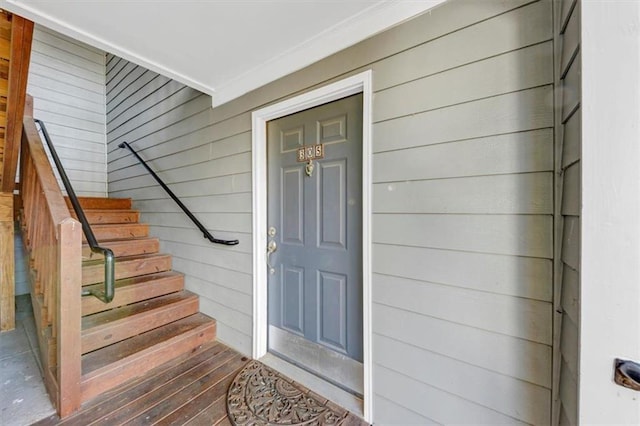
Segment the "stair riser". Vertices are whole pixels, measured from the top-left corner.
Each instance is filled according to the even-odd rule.
[[[129,285],[121,287],[116,283],[115,295],[114,299],[111,303],[106,304],[97,298],[92,296],[85,296],[82,300],[82,315],[84,316],[104,311],[129,304],[134,303],[180,291],[184,289],[184,277],[180,275],[133,285]]]
[[[216,339],[216,324],[212,322],[180,335],[160,344],[142,351],[133,356],[121,360],[110,365],[108,369],[100,370],[83,376],[81,385],[82,399],[83,403],[127,381],[140,376],[153,369],[181,355],[194,350],[204,344]]]
[[[121,209],[130,210],[132,205],[131,199],[125,198],[112,198],[90,197],[79,197],[79,202],[83,209],[99,209],[103,210],[116,209]],[[65,197],[65,200],[69,209],[73,210],[72,205],[68,197]]]
[[[122,224],[137,223],[139,219],[139,213],[135,211],[120,211],[116,210],[108,211],[85,210],[84,212],[86,217],[90,224]],[[72,209],[71,212],[72,216],[77,219],[75,213]]]
[[[149,228],[147,224],[122,224],[120,225],[98,225],[92,226],[92,230],[95,236],[98,241],[114,239],[119,239],[134,238],[147,237],[149,234]],[[86,239],[83,233],[83,242],[86,243]]]
[[[152,311],[119,320],[101,327],[83,332],[82,341],[82,353],[84,354],[137,335],[188,316],[197,313],[199,308],[198,297],[192,297],[192,298],[165,306],[160,307]]]
[[[147,259],[139,259],[119,262],[116,259],[115,273],[116,279],[120,279],[166,271],[171,270],[171,256],[159,256]],[[104,264],[96,264],[98,265],[83,266],[82,275],[82,285],[98,283],[104,281]]]
[[[158,253],[159,249],[159,240],[155,239],[144,239],[140,240],[126,240],[101,243],[100,246],[111,249],[116,257]],[[102,259],[103,257],[101,253],[92,253],[88,245],[84,245],[82,251],[83,259]]]

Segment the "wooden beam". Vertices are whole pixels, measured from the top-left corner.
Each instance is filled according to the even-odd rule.
[[[22,124],[24,112],[27,83],[34,23],[19,16],[13,15],[12,21],[11,47],[8,94],[7,101],[7,124],[5,137],[4,162],[1,179],[2,192],[9,192],[13,190],[16,174],[19,150],[22,134]]]
[[[15,329],[15,284],[14,261],[14,234],[13,211],[13,193],[0,193],[0,331],[5,331]]]

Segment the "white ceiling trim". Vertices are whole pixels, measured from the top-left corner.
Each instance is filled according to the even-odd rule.
[[[357,43],[392,26],[396,25],[432,8],[447,0],[398,1],[394,0],[389,2],[376,4],[360,13],[340,22],[298,45],[226,83],[215,88],[215,96],[213,96],[213,106],[225,103],[277,79],[285,76]]]
[[[65,35],[111,53],[173,79],[212,96],[212,106],[217,106],[228,102],[264,85],[301,69],[384,30],[432,8],[447,0],[397,0],[377,1],[371,6],[354,15],[342,20],[311,37],[289,48],[266,61],[254,64],[248,71],[220,83],[215,88],[201,80],[207,80],[199,67],[198,72],[190,73],[186,70],[179,71],[167,63],[162,62],[163,58],[145,56],[144,52],[134,52],[126,46],[107,39],[105,35],[99,35],[51,14],[24,0],[0,0],[0,7],[17,14]],[[204,75],[214,75],[216,70],[205,70]],[[252,52],[242,52],[247,55]]]

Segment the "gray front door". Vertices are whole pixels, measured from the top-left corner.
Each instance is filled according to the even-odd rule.
[[[273,252],[269,257],[268,301],[269,323],[269,350],[314,373],[357,394],[362,394],[362,131],[362,95],[358,94],[268,122],[268,240]],[[308,149],[310,156],[319,155],[325,158],[302,161]]]

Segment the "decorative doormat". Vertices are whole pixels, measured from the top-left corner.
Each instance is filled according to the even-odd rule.
[[[329,425],[366,424],[354,415],[299,385],[258,361],[253,361],[248,363],[237,375],[231,384],[227,394],[227,407],[229,418],[232,424],[237,426],[296,425]]]

